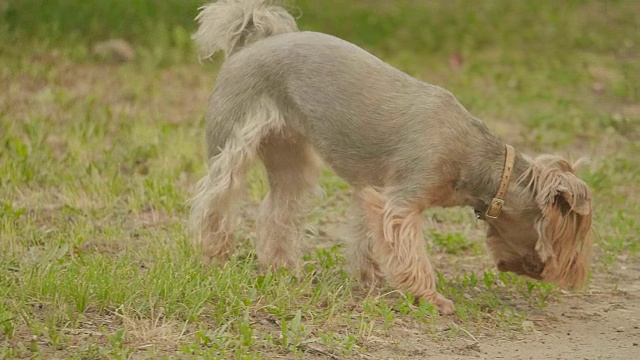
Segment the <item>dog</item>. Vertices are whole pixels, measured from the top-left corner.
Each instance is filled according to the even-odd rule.
[[[258,262],[266,267],[296,267],[302,230],[298,215],[304,208],[304,200],[316,192],[321,167],[327,165],[351,186],[353,193],[350,220],[352,231],[346,250],[355,276],[366,285],[388,280],[400,290],[429,301],[443,314],[455,313],[454,303],[438,292],[433,268],[427,256],[421,226],[421,212],[432,207],[469,206],[487,226],[487,245],[499,271],[511,272],[574,289],[586,282],[591,250],[592,194],[587,184],[575,175],[576,165],[560,157],[547,154],[532,158],[522,154],[493,134],[482,121],[471,115],[449,91],[411,77],[351,43],[323,33],[300,31],[294,18],[284,8],[257,0],[220,0],[201,7],[196,18],[198,30],[192,35],[204,60],[222,51],[225,60],[219,71],[206,111],[207,173],[197,184],[191,203],[190,223],[196,243],[206,258],[222,262],[228,259],[234,248],[234,229],[239,220],[234,207],[245,173],[258,157],[265,166],[270,189],[258,210],[255,242]]]

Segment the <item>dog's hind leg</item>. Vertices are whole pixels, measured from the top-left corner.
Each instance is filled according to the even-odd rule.
[[[235,209],[237,198],[240,194],[245,174],[256,158],[260,144],[268,134],[279,131],[284,125],[281,114],[269,99],[260,99],[253,107],[242,113],[237,122],[233,122],[234,117],[223,111],[219,111],[215,116],[207,121],[214,125],[232,124],[229,130],[213,133],[215,136],[207,136],[211,156],[207,174],[198,182],[195,196],[191,201],[191,228],[195,235],[196,245],[200,247],[205,257],[219,261],[227,260],[233,248],[234,232],[238,219]]]
[[[191,217],[191,224],[196,240],[205,258],[223,262],[227,260],[232,252],[234,244],[234,230],[239,220],[236,213],[234,203],[241,193],[241,188],[246,171],[255,158],[257,146],[250,141],[243,144],[231,139],[220,153],[210,160],[207,174],[198,182],[196,194],[192,200]]]
[[[260,207],[257,222],[257,233],[256,248],[258,261],[265,267],[295,267],[299,253],[301,239],[303,234],[297,217],[303,208],[305,198],[316,190],[320,171],[320,164],[312,148],[305,138],[299,135],[285,136],[281,134],[274,134],[266,139],[260,147],[260,156],[266,168],[270,190]]]
[[[383,195],[371,188],[366,188],[362,193],[366,215],[373,233],[373,251],[374,259],[378,261],[383,270],[390,279],[400,290],[410,292],[413,296],[427,300],[437,307],[442,314],[450,314],[454,312],[454,304],[436,291],[436,281],[431,264],[426,255],[424,238],[421,227],[421,212],[417,206],[413,206],[409,197],[398,195]]]
[[[370,229],[365,212],[363,198],[360,189],[354,189],[354,194],[350,211],[350,236],[348,240],[347,247],[349,263],[351,270],[361,283],[368,286],[373,286],[383,280],[383,274],[378,263],[375,260],[373,256],[373,235]]]

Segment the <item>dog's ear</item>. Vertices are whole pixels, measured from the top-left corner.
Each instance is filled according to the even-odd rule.
[[[543,212],[551,207],[557,207],[565,216],[570,210],[584,217],[591,213],[591,192],[587,184],[576,176],[573,168],[565,159],[545,157],[539,159],[532,164],[531,179],[531,184],[535,193],[536,201]]]
[[[573,211],[582,216],[588,215],[591,211],[591,192],[587,185],[581,180],[574,176],[573,179],[570,178],[566,180],[569,186],[563,185],[558,186],[557,191],[557,199],[559,204],[563,209],[567,209]]]

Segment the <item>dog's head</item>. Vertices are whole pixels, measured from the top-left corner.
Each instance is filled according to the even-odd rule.
[[[587,184],[576,176],[574,166],[562,158],[546,155],[542,155],[532,161],[507,195],[503,211],[497,219],[488,219],[487,241],[500,271],[509,271],[547,282],[553,282],[563,287],[574,288],[584,284],[587,274],[591,250],[591,227],[592,215],[591,192]]]

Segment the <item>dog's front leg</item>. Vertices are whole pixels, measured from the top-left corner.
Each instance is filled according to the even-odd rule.
[[[400,290],[409,292],[418,298],[426,299],[436,306],[441,314],[452,314],[455,310],[454,303],[436,291],[436,281],[431,264],[426,254],[424,246],[424,238],[421,225],[421,212],[417,206],[412,206],[410,201],[396,197],[387,197],[370,188],[362,190],[364,209],[371,229],[373,240],[373,255],[375,259],[382,267],[384,272]]]

